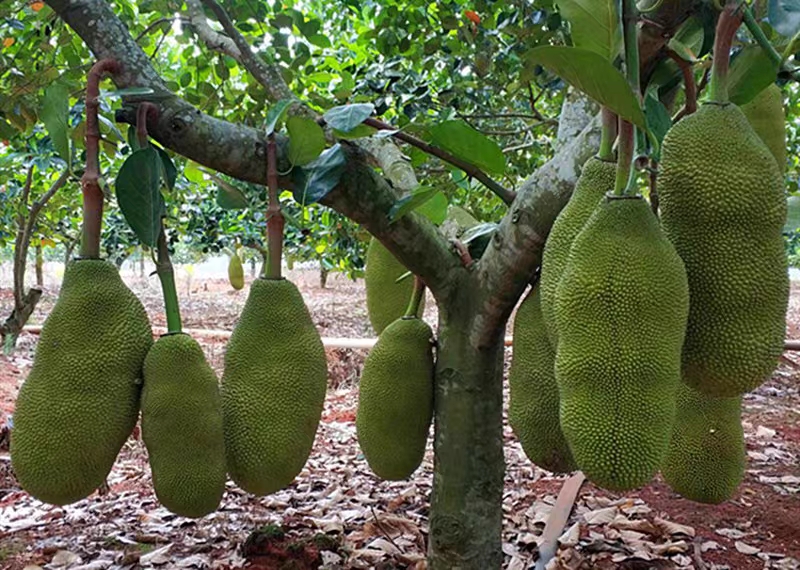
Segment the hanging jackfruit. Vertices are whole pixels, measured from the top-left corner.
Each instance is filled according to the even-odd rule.
[[[150,323],[141,303],[122,281],[115,266],[107,261],[86,259],[70,262],[66,268],[59,298],[45,322],[38,343],[32,368],[17,397],[11,440],[12,466],[21,486],[38,500],[59,505],[75,502],[87,496],[104,482],[122,446],[132,431],[138,417],[143,362],[152,342]]]
[[[423,320],[412,317],[403,317],[395,321],[384,330],[365,361],[359,388],[359,400],[356,421],[359,444],[371,468],[379,477],[389,480],[407,479],[422,462],[433,413],[434,365],[431,342],[432,330]]]
[[[155,491],[160,502],[171,511],[181,516],[200,517],[216,510],[224,491],[226,474],[221,405],[216,374],[206,361],[202,349],[196,341],[185,333],[163,335],[150,349],[144,362],[144,384],[141,403],[142,421],[142,439],[147,447]]]
[[[786,132],[782,90],[774,83],[756,96],[753,100],[740,108],[756,133],[766,145],[776,160],[782,174],[786,169]]]
[[[676,492],[688,499],[703,503],[718,504],[732,497],[743,478],[746,461],[746,452],[741,421],[741,396],[718,398],[705,395],[681,383],[677,395],[677,413],[669,449],[661,470],[665,480]]]
[[[509,422],[527,457],[535,464],[552,472],[561,473],[573,471],[576,467],[560,426],[558,388],[555,378],[555,351],[551,345],[546,332],[540,304],[540,287],[538,283],[519,306],[514,320],[513,339],[513,353],[509,374],[510,399],[508,415]]]
[[[262,279],[253,282],[243,311],[227,346],[221,390],[226,454],[229,474],[240,487],[256,495],[266,495],[288,486],[304,466],[311,450],[322,411],[327,385],[327,368],[325,351],[319,335],[297,287],[286,279]]]
[[[242,263],[238,253],[234,252],[229,261],[228,270],[229,281],[232,287],[236,290],[241,290],[244,286],[244,271]]]
[[[683,379],[691,386],[709,395],[723,397],[740,395],[757,387],[772,373],[783,350],[789,283],[782,231],[786,215],[786,202],[782,176],[769,150],[752,129],[740,109],[734,104],[704,104],[696,113],[685,118],[672,127],[664,140],[659,190],[664,229],[685,263],[689,280],[691,303],[688,328],[683,353]]]
[[[616,163],[593,157],[586,162],[570,199],[555,221],[549,234],[543,251],[540,282],[541,294],[541,305],[548,336],[552,344],[556,344],[558,337],[556,328],[555,309],[557,287],[565,268],[572,243],[606,193],[614,188],[616,172]]]
[[[396,280],[409,271],[376,239],[372,238],[368,246],[365,273],[365,280],[368,316],[373,328],[378,335],[391,323],[404,315],[414,288],[414,281],[413,276],[409,276],[399,282]],[[418,316],[422,315],[424,308],[424,299],[420,306]]]
[[[619,491],[632,489],[648,482],[659,467],[667,450],[675,412],[675,393],[680,376],[680,360],[689,302],[686,274],[680,259],[662,231],[647,202],[640,197],[608,198],[603,199],[573,243],[567,265],[557,289],[555,313],[559,338],[556,359],[556,378],[559,389],[561,426],[578,467],[598,486]]]

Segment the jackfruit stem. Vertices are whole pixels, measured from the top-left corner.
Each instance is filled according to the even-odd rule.
[[[632,184],[632,164],[634,153],[634,128],[633,124],[620,118],[619,123],[619,137],[617,167],[614,194],[618,196],[623,196],[630,193]]]
[[[614,161],[613,145],[617,135],[617,130],[618,120],[616,114],[608,108],[602,107],[602,126],[600,147],[597,156],[598,158],[605,161]]]
[[[729,103],[728,82],[728,75],[730,60],[730,55],[733,39],[742,22],[743,15],[738,2],[729,0],[719,17],[716,29],[716,34],[713,51],[713,62],[709,90],[709,101],[719,103]]]
[[[267,210],[268,238],[268,262],[266,270],[266,278],[278,280],[282,278],[281,269],[283,237],[285,220],[282,214],[278,194],[277,153],[274,137],[272,134],[267,145],[267,177],[269,193],[269,205]]]
[[[165,229],[162,220],[157,245],[157,259],[156,272],[161,283],[166,315],[168,334],[182,333],[182,326],[179,305],[174,276],[174,270],[169,255]]]
[[[414,287],[410,301],[405,313],[404,317],[416,318],[418,314],[420,304],[424,296],[425,288],[425,284],[421,278],[415,275],[414,278]]]

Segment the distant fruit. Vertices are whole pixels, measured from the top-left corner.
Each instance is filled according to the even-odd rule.
[[[75,502],[89,495],[104,482],[122,446],[132,431],[138,418],[143,361],[152,343],[151,327],[142,304],[123,282],[115,266],[105,260],[76,260],[67,265],[59,297],[43,326],[31,371],[21,388],[17,400],[11,439],[12,467],[22,487],[38,500],[59,505]]]
[[[378,335],[391,323],[404,315],[410,301],[414,286],[413,274],[397,282],[397,280],[409,271],[377,240],[373,237],[368,245],[365,273],[365,280],[368,316],[373,328]],[[422,315],[424,308],[424,299],[420,306],[418,316]]]
[[[359,401],[356,422],[359,444],[371,468],[379,477],[389,480],[399,480],[407,478],[417,469],[423,458],[433,412],[434,365],[431,342],[432,332],[429,326],[419,318],[405,317],[395,321],[384,330],[365,361],[359,387]]]
[[[160,502],[171,511],[181,516],[200,517],[216,510],[225,488],[226,474],[221,405],[216,374],[206,361],[202,348],[192,337],[181,333],[162,336],[150,349],[144,362],[144,384],[141,403],[142,419],[142,438],[147,447],[155,491]]]
[[[228,269],[229,280],[232,287],[236,290],[241,290],[244,286],[245,283],[244,278],[244,269],[240,258],[238,254],[234,253],[230,258]]]
[[[297,287],[288,280],[257,279],[253,282],[243,311],[227,346],[221,390],[227,463],[230,476],[240,487],[256,495],[266,495],[288,486],[302,469],[310,453],[322,411],[327,385],[327,367],[325,351],[320,337]]]

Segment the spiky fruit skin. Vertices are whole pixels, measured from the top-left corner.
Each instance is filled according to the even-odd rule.
[[[12,466],[22,487],[40,501],[60,505],[75,502],[89,495],[104,482],[122,446],[132,431],[138,417],[143,361],[153,341],[149,320],[141,303],[122,281],[114,264],[99,260],[77,260],[67,264],[59,297],[44,324],[36,350],[33,366],[17,397],[11,441]]]
[[[433,412],[434,366],[431,341],[432,331],[425,322],[417,318],[401,318],[389,325],[383,332],[365,361],[359,387],[359,400],[356,421],[358,441],[370,467],[376,475],[387,480],[400,480],[409,477],[419,466],[423,458]]]
[[[266,495],[288,486],[302,469],[310,453],[322,411],[327,385],[327,363],[322,341],[297,287],[288,280],[259,279],[253,282],[243,311],[227,346],[221,390],[226,454],[229,474],[240,487],[256,495]]]
[[[689,280],[691,307],[683,355],[683,379],[687,384],[711,396],[732,397],[753,390],[771,375],[783,350],[789,282],[782,230],[786,215],[786,202],[782,177],[770,152],[735,105],[705,104],[694,114],[683,119],[670,130],[664,141],[659,189],[663,227],[685,264]]]
[[[207,362],[199,344],[187,334],[172,334],[161,337],[151,348],[144,362],[144,382],[141,405],[142,419],[141,427],[142,437],[148,451],[155,491],[159,501],[173,513],[188,517],[201,517],[217,509],[225,487],[226,473],[222,415],[217,376]]]
[[[559,414],[559,395],[555,377],[555,351],[551,345],[546,331],[540,303],[540,286],[536,285],[519,306],[514,320],[513,337],[513,352],[509,374],[510,398],[508,416],[509,422],[527,457],[535,464],[552,472],[563,473],[574,471],[576,467],[560,425]]]
[[[647,202],[643,198],[607,199],[602,201],[573,243],[568,262],[557,291],[556,316],[559,335],[555,371],[559,389],[561,426],[578,467],[598,486],[617,491],[629,490],[647,483],[660,466],[667,449],[675,413],[675,393],[680,377],[680,361],[689,304],[687,280],[682,262],[662,231]]]
[[[243,266],[238,254],[233,254],[229,260],[228,271],[229,281],[232,287],[236,290],[241,290],[244,286],[244,271]]]
[[[750,102],[740,107],[742,111],[755,132],[763,141],[774,157],[779,167],[780,172],[784,173],[786,169],[786,132],[782,90],[776,84],[772,84],[761,92]]]
[[[545,244],[543,252],[540,282],[542,311],[550,342],[557,345],[558,337],[555,314],[556,294],[557,288],[566,266],[573,241],[584,226],[605,194],[614,189],[616,172],[616,163],[593,157],[586,162],[570,199],[555,221]]]
[[[741,396],[725,398],[715,398],[701,393],[682,383],[678,388],[676,419],[668,452],[661,470],[665,480],[676,492],[688,499],[702,503],[717,504],[732,498],[743,478],[746,464],[746,452],[741,419]]]
[[[411,275],[398,283],[396,280],[409,271],[378,240],[372,238],[368,246],[365,270],[365,281],[368,317],[375,332],[380,335],[387,326],[404,315],[412,295],[415,281]],[[420,306],[418,317],[424,312],[424,299]]]

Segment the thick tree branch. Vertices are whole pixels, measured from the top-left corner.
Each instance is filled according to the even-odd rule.
[[[200,0],[185,0],[189,16],[189,21],[198,37],[211,49],[226,54],[239,62],[241,59],[241,52],[233,39],[212,29],[209,25]]]
[[[20,208],[16,219],[17,225],[17,232],[15,237],[14,258],[13,268],[14,296],[15,308],[21,309],[23,305],[24,279],[25,267],[28,249],[24,240],[25,236],[26,223],[24,213],[28,208],[28,200],[32,186],[33,180],[34,165],[32,164],[28,169],[25,182],[20,197]]]

